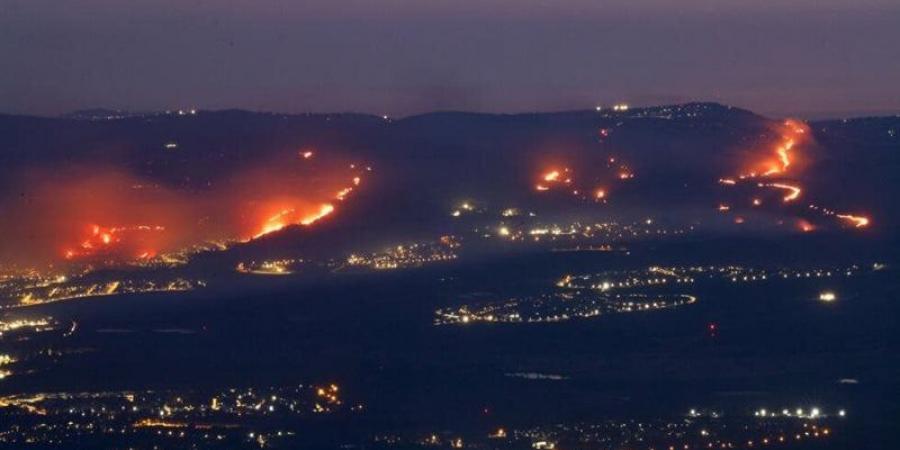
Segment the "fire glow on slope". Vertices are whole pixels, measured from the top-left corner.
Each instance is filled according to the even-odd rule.
[[[769,155],[751,162],[749,170],[739,175],[738,179],[749,179],[761,177],[772,177],[778,175],[782,176],[787,175],[789,169],[795,162],[796,156],[793,152],[795,146],[808,142],[809,130],[807,125],[797,120],[788,119],[776,130],[779,135],[779,140],[770,151]]]
[[[328,203],[321,205],[318,211],[311,213],[299,213],[295,208],[284,209],[272,216],[266,219],[258,233],[253,236],[253,240],[267,234],[281,230],[290,225],[297,224],[307,226],[311,225],[334,211],[334,206]]]
[[[350,164],[349,169],[351,173],[344,179],[349,180],[338,188],[335,194],[318,205],[310,205],[304,199],[294,198],[281,199],[276,202],[280,204],[275,210],[262,213],[263,221],[249,239],[256,239],[266,235],[283,229],[291,225],[311,226],[316,222],[334,212],[335,207],[331,200],[338,201],[344,201],[361,183],[361,174],[356,164]],[[301,155],[305,159],[309,159],[311,152],[307,152]],[[367,172],[371,170],[370,166],[366,168]]]
[[[802,189],[797,186],[783,183],[759,183],[758,186],[761,187],[770,187],[774,188],[789,191],[783,198],[784,203],[791,202],[797,199],[802,194]]]
[[[847,214],[837,214],[836,217],[846,221],[853,225],[854,227],[859,228],[865,227],[869,225],[869,218],[862,216],[858,216]]]
[[[606,203],[609,194],[608,187],[620,182],[634,178],[634,172],[625,164],[617,161],[615,157],[609,157],[606,161],[603,170],[587,174],[580,173],[576,175],[572,169],[568,167],[550,166],[539,173],[534,188],[536,192],[544,192],[556,190],[564,192],[582,200],[590,200],[602,203]],[[589,164],[580,164],[585,167]]]
[[[799,146],[810,143],[810,133],[807,125],[797,120],[788,119],[777,128],[779,140],[770,151],[769,155],[760,159],[755,157],[748,170],[735,178],[720,178],[719,183],[728,186],[736,186],[748,180],[760,178],[779,178],[783,180],[775,182],[759,182],[755,185],[760,188],[772,188],[787,191],[781,201],[786,204],[794,202],[803,194],[803,189],[800,184],[794,181],[786,181],[782,179],[790,173],[796,176],[797,168],[796,160],[797,156],[795,151]],[[845,214],[838,214],[829,209],[810,205],[811,210],[818,211],[824,216],[833,216],[852,225],[856,228],[861,228],[869,225],[868,217]],[[816,227],[805,219],[799,219],[798,228],[804,232],[814,231]],[[754,198],[752,202],[753,206],[758,206],[762,203],[758,198]],[[719,211],[725,212],[729,211],[720,206]]]
[[[6,238],[0,252],[0,262],[41,264],[62,260],[75,260],[98,257],[131,260],[152,257],[161,251],[187,245],[198,236],[192,232],[176,230],[189,230],[192,221],[189,214],[191,199],[174,191],[109,167],[74,168],[33,170],[25,173],[15,180],[18,195],[0,198],[0,209],[8,213],[0,215],[0,230]]]
[[[87,256],[105,251],[116,251],[122,246],[138,246],[131,252],[135,258],[144,259],[156,256],[156,245],[148,244],[142,247],[139,243],[147,241],[146,237],[156,233],[163,233],[166,229],[161,225],[137,225],[122,227],[104,227],[94,224],[89,226],[84,238],[77,247],[68,248],[64,250],[65,259],[73,259],[82,256]]]
[[[13,264],[42,265],[60,261],[85,262],[123,262],[152,258],[209,242],[224,243],[251,239],[294,225],[311,226],[336,210],[338,203],[348,198],[361,183],[364,173],[372,169],[348,165],[346,160],[307,157],[293,153],[290,158],[278,159],[224,175],[222,184],[210,183],[207,189],[175,189],[112,167],[46,168],[29,172],[16,181],[21,190],[0,200],[0,209],[14,213],[0,216],[0,228],[9,243],[0,250],[0,261]]]

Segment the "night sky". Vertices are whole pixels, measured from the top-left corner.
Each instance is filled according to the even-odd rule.
[[[684,0],[570,0],[278,0],[0,0],[0,112],[51,115],[78,109],[104,107],[139,111],[192,107],[207,109],[239,108],[289,112],[355,111],[398,116],[445,109],[502,112],[588,108],[618,101],[641,105],[711,99],[768,114],[808,116],[900,112],[900,2],[893,0]]]

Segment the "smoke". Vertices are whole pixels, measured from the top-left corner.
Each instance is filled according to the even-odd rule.
[[[775,137],[775,143],[767,142],[760,148],[754,148],[744,152],[741,158],[743,168],[741,178],[749,178],[796,175],[804,170],[808,162],[804,158],[802,152],[798,152],[799,148],[807,149],[814,145],[811,131],[807,124],[793,119],[788,119],[781,123],[772,125],[769,132]]]
[[[151,178],[141,177],[119,167],[85,165],[24,170],[13,182],[19,188],[0,199],[0,227],[5,243],[0,250],[1,261],[22,265],[35,265],[66,261],[113,262],[151,257],[210,241],[227,240],[243,240],[296,223],[308,224],[340,203],[337,193],[347,194],[360,170],[338,157],[323,159],[318,155],[310,159],[292,153],[249,166],[219,183],[202,190],[179,188],[165,185]],[[273,226],[272,217],[281,214],[277,228]]]

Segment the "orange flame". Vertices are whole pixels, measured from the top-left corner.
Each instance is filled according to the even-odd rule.
[[[766,183],[768,184],[759,183],[758,186],[761,187],[771,187],[775,188],[790,191],[783,199],[785,203],[793,201],[797,199],[801,195],[802,191],[799,187],[782,183]]]
[[[811,232],[815,230],[815,226],[813,225],[809,222],[801,218],[798,222],[798,226],[801,231],[806,233],[807,232]]]
[[[311,225],[322,218],[332,213],[335,209],[333,205],[327,203],[320,206],[318,210],[303,216],[297,217],[297,210],[294,208],[287,208],[283,209],[266,219],[257,233],[253,235],[253,239],[281,230],[288,226],[297,224],[307,226]]]
[[[797,144],[799,139],[806,133],[807,126],[802,122],[791,119],[784,122],[781,134],[781,141],[774,147],[775,159],[768,158],[762,162],[755,165],[755,169],[741,175],[740,179],[755,178],[761,176],[766,177],[774,175],[787,173],[794,161],[791,153],[793,149]]]
[[[836,217],[852,223],[854,227],[858,228],[867,227],[870,223],[869,218],[862,216],[858,216],[847,214],[837,214]]]
[[[324,217],[332,213],[335,209],[333,205],[329,204],[323,204],[320,208],[318,212],[308,215],[300,221],[300,224],[308,226],[319,220]]]
[[[81,239],[77,247],[65,249],[62,254],[67,259],[89,257],[121,250],[119,247],[123,246],[134,247],[149,236],[145,233],[152,232],[160,233],[166,231],[165,227],[157,225],[153,226],[147,225],[107,227],[94,224],[87,227],[87,232]],[[141,251],[136,254],[140,255],[148,251]]]

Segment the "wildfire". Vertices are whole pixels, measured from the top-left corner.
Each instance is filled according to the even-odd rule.
[[[334,152],[322,153],[315,149],[300,147],[261,160],[239,165],[231,172],[179,179],[173,182],[150,175],[137,175],[129,169],[110,165],[49,165],[23,171],[10,181],[20,188],[14,196],[5,191],[0,198],[0,210],[11,214],[0,214],[0,230],[6,238],[0,249],[0,260],[41,266],[67,260],[72,264],[111,265],[162,258],[171,253],[203,247],[207,243],[231,243],[264,235],[291,225],[311,224],[332,212],[362,189],[363,179],[373,169],[363,161],[347,170],[349,160]]]
[[[332,204],[327,203],[321,205],[317,211],[300,216],[295,208],[286,208],[279,211],[265,220],[259,231],[253,235],[253,239],[281,230],[290,225],[301,225],[308,226],[312,224],[333,212],[335,208]]]
[[[156,256],[156,251],[152,250],[148,250],[141,253],[137,255],[138,260],[139,259],[148,259],[152,258]]]
[[[800,221],[799,219],[798,225],[799,229],[803,232],[811,232],[815,230],[815,227],[809,222],[805,220],[801,219]]]
[[[538,191],[546,191],[550,190],[550,185],[557,183],[562,182],[566,184],[570,184],[572,180],[568,176],[565,180],[561,179],[563,173],[555,169],[551,169],[540,176],[541,181],[534,187]],[[570,169],[564,169],[564,172],[568,173]]]
[[[787,171],[788,167],[791,165],[791,161],[788,152],[793,148],[794,144],[794,139],[788,139],[783,146],[778,147],[777,152],[780,161],[782,166],[782,172]]]
[[[601,173],[575,174],[571,168],[564,165],[556,165],[544,168],[538,174],[533,188],[538,192],[544,192],[554,190],[560,192],[565,192],[582,201],[592,201],[605,204],[609,196],[608,186],[623,180],[628,180],[635,177],[634,171],[626,164],[617,161],[617,157],[609,156],[604,158],[605,172]]]
[[[308,226],[319,220],[324,217],[332,213],[335,209],[333,205],[329,204],[323,204],[320,208],[318,212],[308,215],[300,221],[300,224]]]
[[[807,125],[799,121],[790,119],[785,121],[779,129],[781,137],[780,141],[774,146],[774,157],[769,157],[755,166],[755,170],[742,174],[735,178],[719,178],[718,183],[726,185],[743,184],[745,180],[763,177],[784,176],[790,171],[796,171],[796,159],[793,152],[797,147],[810,139],[808,135],[809,129]],[[782,203],[792,203],[799,199],[803,192],[803,188],[800,184],[790,181],[757,182],[756,186],[760,188],[770,188],[779,189],[786,192],[782,199]],[[810,204],[809,208],[826,217],[836,217],[850,224],[855,228],[869,227],[870,221],[867,217],[848,214],[838,214],[830,209]],[[797,226],[802,232],[810,232],[816,229],[815,225],[804,219],[798,219]],[[753,206],[761,206],[763,201],[755,197],[750,199]],[[727,211],[727,207],[720,205],[718,211]],[[736,223],[744,221],[735,219]]]
[[[802,191],[799,187],[782,183],[759,183],[758,186],[761,187],[770,187],[785,190],[789,193],[782,199],[785,203],[793,201],[797,199],[801,195]]]
[[[289,224],[289,219],[286,218],[295,212],[294,208],[288,208],[280,211],[266,220],[259,233],[253,236],[257,238],[266,234],[280,230]]]
[[[858,216],[847,214],[837,214],[836,217],[849,222],[853,224],[854,227],[858,228],[867,227],[870,222],[868,218],[863,216]]]
[[[335,197],[338,201],[339,200],[343,201],[346,197],[348,195],[352,192],[353,188],[352,187],[348,187],[338,191],[338,192]]]
[[[147,233],[162,233],[167,229],[163,226],[157,225],[147,225],[104,227],[100,225],[94,224],[86,227],[87,231],[81,240],[77,247],[64,250],[63,254],[66,259],[72,259],[80,257],[86,257],[118,250],[121,246],[126,244],[133,245],[147,239]],[[135,257],[140,258],[155,254],[154,250],[143,250],[136,253]]]
[[[781,140],[774,148],[774,159],[770,157],[761,162],[756,164],[754,169],[739,176],[740,179],[750,179],[760,177],[767,177],[786,174],[793,163],[792,151],[799,141],[806,133],[806,125],[801,122],[790,119],[785,121],[781,130]]]

